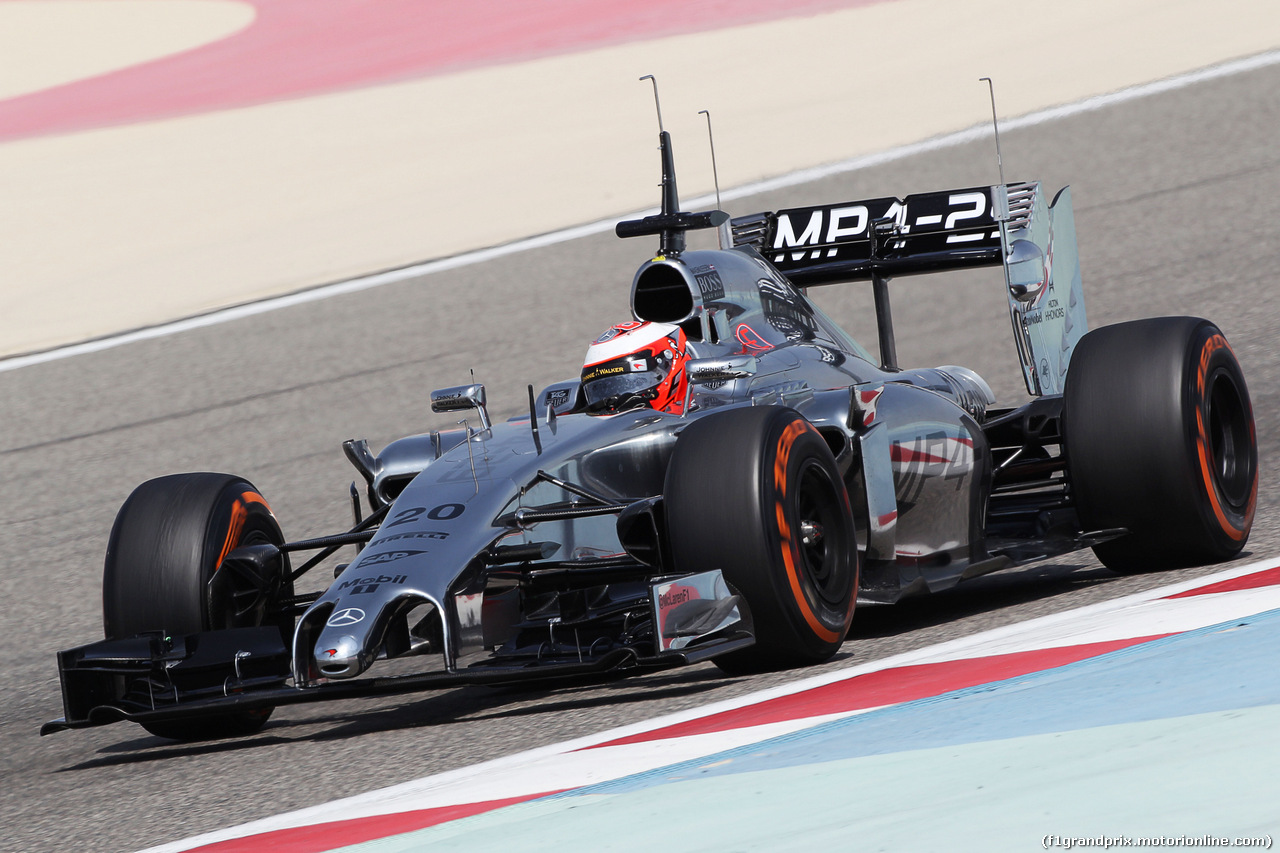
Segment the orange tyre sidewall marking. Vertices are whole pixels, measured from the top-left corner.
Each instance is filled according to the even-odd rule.
[[[806,622],[815,635],[825,642],[837,643],[843,640],[843,632],[835,632],[822,623],[811,607],[803,591],[796,562],[794,545],[784,506],[788,488],[787,469],[792,448],[798,436],[813,428],[804,420],[795,420],[785,429],[779,439],[774,465],[775,509],[777,528],[780,536],[781,554],[792,594]],[[847,629],[852,607],[843,620]]]
[[[216,572],[239,540],[248,516],[248,504],[253,503],[259,504],[271,512],[269,505],[259,493],[251,491],[245,491],[240,494],[233,505],[231,518],[228,527],[227,534],[215,567]]]
[[[1197,452],[1203,484],[1220,529],[1235,542],[1244,540],[1255,512],[1257,492],[1257,476],[1253,480],[1251,491],[1244,513],[1242,526],[1238,528],[1228,519],[1220,501],[1210,468],[1207,431],[1204,421],[1204,405],[1206,401],[1208,368],[1213,355],[1221,349],[1232,350],[1222,335],[1216,334],[1207,339],[1201,350],[1196,379],[1196,440]],[[1251,439],[1255,438],[1252,422],[1250,426]]]

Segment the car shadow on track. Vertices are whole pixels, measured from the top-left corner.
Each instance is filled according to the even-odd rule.
[[[164,761],[199,755],[209,755],[276,746],[290,743],[294,739],[267,732],[245,738],[188,742],[180,742],[159,738],[138,730],[140,735],[99,748],[97,757],[60,768],[54,772],[64,773],[143,763]]]
[[[591,680],[487,687],[471,686],[432,693],[281,708],[261,734],[240,739],[177,743],[143,734],[103,747],[96,758],[63,768],[63,772],[306,743],[332,743],[377,734],[420,729],[459,730],[475,724],[519,724],[525,720],[555,721],[589,711],[619,718],[612,723],[602,721],[596,730],[768,687],[780,682],[845,667],[937,641],[934,632],[967,620],[972,624],[962,634],[1029,618],[1026,607],[1045,602],[1045,613],[1080,606],[1074,592],[1118,581],[1122,577],[1094,564],[1039,564],[975,579],[945,592],[908,599],[893,606],[859,606],[846,646],[834,659],[820,666],[748,678],[732,678],[709,664],[630,677],[598,677]],[[563,740],[580,734],[566,729]]]
[[[98,757],[60,769],[64,772],[307,743],[318,744],[337,742],[382,733],[432,728],[447,738],[450,730],[480,724],[506,721],[514,725],[524,718],[555,718],[581,711],[628,707],[637,703],[661,703],[669,699],[698,705],[698,696],[721,687],[730,679],[711,666],[703,666],[638,677],[603,679],[551,687],[545,686],[465,687],[444,693],[415,695],[410,699],[341,700],[325,705],[297,706],[281,710],[260,734],[235,740],[215,740],[179,743],[144,734],[100,748]],[[561,740],[576,736],[568,731]]]
[[[980,630],[1044,614],[1040,612],[1027,613],[1028,606],[1035,610],[1035,602],[1045,602],[1044,613],[1080,606],[1076,599],[1065,594],[1118,581],[1123,577],[1101,566],[1065,564],[1036,564],[1019,570],[999,572],[970,580],[952,589],[908,599],[890,606],[866,605],[858,607],[848,640],[889,638],[968,619],[981,623]],[[1002,611],[1011,611],[1003,617]]]

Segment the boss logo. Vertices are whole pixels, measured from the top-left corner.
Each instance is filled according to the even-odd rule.
[[[713,265],[705,265],[692,270],[696,282],[701,296],[704,301],[712,301],[724,298],[725,292],[722,278]]]

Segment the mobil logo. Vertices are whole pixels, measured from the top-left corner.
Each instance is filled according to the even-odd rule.
[[[383,575],[368,577],[363,577],[345,581],[338,586],[339,591],[349,591],[349,594],[355,595],[371,593],[377,590],[380,585],[403,585],[407,580],[407,575],[397,575],[393,576]]]

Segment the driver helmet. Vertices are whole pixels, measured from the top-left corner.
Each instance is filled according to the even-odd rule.
[[[684,412],[687,384],[685,365],[689,358],[685,333],[679,326],[655,322],[632,321],[615,325],[598,337],[588,348],[581,377],[588,412],[612,413],[640,406],[677,414]]]

